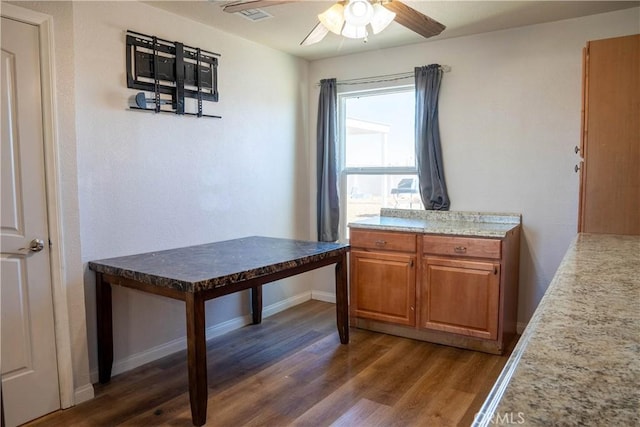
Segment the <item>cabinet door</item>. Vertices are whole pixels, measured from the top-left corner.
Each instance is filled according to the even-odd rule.
[[[581,185],[578,232],[640,235],[640,161],[640,133],[639,129],[640,105],[640,35],[622,37],[588,42],[584,67],[583,136],[582,154],[584,158],[581,173]]]
[[[416,257],[408,254],[392,254],[381,252],[369,252],[352,250],[350,255],[351,259],[351,286],[350,290],[351,302],[351,312],[353,316],[405,325],[415,326],[415,263]]]
[[[469,261],[426,257],[423,258],[422,291],[421,327],[429,329],[460,334],[479,338],[497,340],[498,323],[500,263]]]

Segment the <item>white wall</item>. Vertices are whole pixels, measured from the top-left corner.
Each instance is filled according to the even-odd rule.
[[[191,245],[257,234],[280,237],[305,238],[308,234],[309,207],[306,135],[308,72],[307,62],[138,2],[74,2],[74,33],[77,149],[83,261]],[[221,54],[218,71],[220,103],[205,103],[205,113],[222,115],[222,119],[200,118],[128,111],[128,99],[137,92],[126,87],[125,64],[125,33],[127,29],[183,43]],[[114,346],[115,367],[122,363],[137,364],[131,358],[185,341],[184,303],[115,287],[113,292]],[[238,294],[206,302],[207,327],[248,314],[250,304],[246,294]],[[309,280],[302,276],[266,286],[264,290],[264,306],[312,290]],[[96,370],[95,299],[93,272],[85,270],[85,281],[91,370]]]
[[[317,114],[318,81],[323,78],[347,79],[410,71],[416,66],[438,63],[451,66],[451,72],[444,75],[440,94],[439,113],[445,172],[452,210],[517,212],[523,214],[519,309],[519,322],[527,322],[551,280],[577,228],[579,176],[572,170],[579,159],[572,150],[580,141],[581,81],[581,57],[586,41],[640,32],[640,8],[600,15],[466,37],[423,43],[409,46],[315,61],[310,64],[310,141],[315,141],[315,118]],[[310,170],[315,171],[315,160],[311,159]]]

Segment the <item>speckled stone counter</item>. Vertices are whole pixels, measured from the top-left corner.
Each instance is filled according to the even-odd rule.
[[[639,426],[640,420],[640,236],[626,236],[579,234],[572,244],[509,360],[475,421],[474,426],[519,424],[529,426],[574,425],[597,426]]]
[[[349,227],[354,228],[380,229],[380,230],[450,235],[504,238],[507,233],[521,224],[521,216],[517,214],[442,211],[411,210],[405,209],[387,209],[383,208],[378,216],[349,223]]]

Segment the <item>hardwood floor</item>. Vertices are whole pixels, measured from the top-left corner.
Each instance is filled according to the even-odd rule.
[[[439,426],[470,425],[506,361],[508,356],[498,356],[427,343],[351,328],[351,342],[347,345],[340,344],[335,324],[335,306],[324,302],[310,301],[265,319],[262,324],[249,326],[207,342],[209,396],[207,426]],[[96,398],[67,410],[59,411],[32,422],[29,426],[191,426],[185,350],[114,377],[109,384],[95,386]]]

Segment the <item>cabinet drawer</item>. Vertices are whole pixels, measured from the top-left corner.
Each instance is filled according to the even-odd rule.
[[[409,252],[416,252],[416,235],[409,233],[400,233],[376,231],[355,229],[350,229],[350,245],[355,248]]]
[[[423,236],[423,253],[453,256],[462,256],[483,258],[496,259],[501,259],[501,240],[496,239],[438,236]]]

